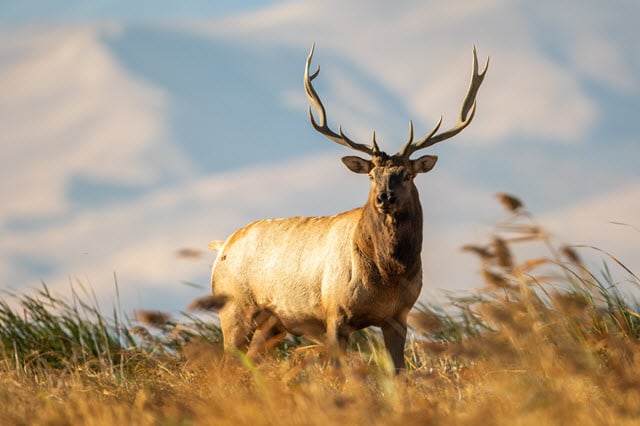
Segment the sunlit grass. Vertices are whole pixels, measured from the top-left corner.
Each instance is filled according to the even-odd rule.
[[[372,329],[353,334],[349,351],[340,369],[333,368],[320,345],[301,339],[287,339],[257,363],[241,355],[224,357],[221,349],[222,336],[211,314],[185,315],[179,321],[161,312],[139,311],[129,320],[116,309],[104,315],[90,299],[76,295],[69,302],[53,295],[45,287],[33,294],[9,295],[0,302],[0,424],[362,424],[585,424],[635,424],[640,413],[640,317],[636,301],[631,296],[640,284],[632,269],[607,253],[600,253],[605,262],[600,270],[591,271],[580,258],[591,247],[569,247],[558,243],[527,213],[521,201],[502,193],[500,199],[510,214],[482,244],[464,247],[481,267],[475,292],[450,296],[446,304],[418,306],[409,319],[413,329],[406,346],[407,371],[397,377],[378,333]],[[216,309],[224,300],[206,297],[192,305],[204,309]],[[523,257],[523,246],[537,246],[534,257]]]

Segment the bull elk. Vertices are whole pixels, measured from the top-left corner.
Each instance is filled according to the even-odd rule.
[[[411,159],[413,153],[455,136],[472,122],[476,107],[476,95],[486,73],[488,60],[482,72],[478,73],[478,61],[474,46],[471,81],[456,124],[450,129],[439,133],[442,117],[428,134],[414,142],[412,121],[409,128],[409,138],[399,152],[391,156],[379,149],[374,132],[372,145],[358,143],[347,137],[340,127],[337,133],[328,127],[325,108],[312,84],[320,69],[310,75],[309,69],[314,51],[313,46],[307,58],[304,76],[304,88],[310,105],[309,114],[311,123],[317,131],[332,141],[367,155],[370,160],[348,155],[341,160],[351,172],[368,175],[370,182],[369,196],[364,206],[329,217],[300,217],[258,220],[236,231],[225,241],[213,241],[209,247],[219,252],[212,269],[212,289],[214,294],[227,297],[227,302],[219,313],[225,351],[248,350],[250,356],[260,351],[267,338],[286,332],[323,339],[333,359],[345,351],[348,338],[353,331],[374,325],[381,328],[385,344],[397,371],[404,368],[404,347],[407,330],[407,316],[418,297],[422,286],[421,254],[423,226],[423,213],[414,179],[418,174],[430,171],[438,160],[433,154]]]

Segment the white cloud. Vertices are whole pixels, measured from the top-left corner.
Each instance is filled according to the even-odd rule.
[[[260,217],[334,213],[337,203],[353,207],[366,200],[367,181],[354,176],[345,183],[341,179],[348,173],[337,158],[313,158],[293,163],[235,171],[221,175],[194,180],[189,183],[158,190],[126,204],[108,206],[98,212],[72,211],[58,226],[42,229],[7,231],[3,238],[3,253],[0,270],[4,270],[3,280],[16,288],[33,287],[42,279],[55,291],[68,292],[68,276],[75,277],[91,284],[100,300],[108,300],[114,293],[113,272],[117,273],[124,305],[132,309],[132,303],[145,303],[139,296],[141,289],[180,291],[179,281],[197,281],[206,288],[210,264],[214,256],[210,254],[196,265],[176,257],[176,252],[184,247],[206,250],[207,243],[213,239],[225,238],[238,228]],[[54,270],[33,281],[33,272],[24,273],[14,266],[9,268],[10,256],[21,255],[53,265]],[[180,310],[197,293],[186,288],[183,303],[167,299],[166,304]],[[357,185],[364,192],[358,200],[349,202]]]
[[[541,7],[539,3],[521,4],[522,10],[533,23],[532,28],[541,27],[545,31],[540,31],[538,38],[552,45],[547,47],[560,54],[562,59],[566,61],[576,75],[583,76],[619,93],[636,96],[640,88],[640,50],[635,35],[637,31],[637,18],[640,14],[640,4],[636,2],[626,2],[615,7],[596,1],[553,2],[553,6]]]
[[[612,192],[600,195],[561,210],[544,212],[534,218],[535,223],[550,234],[551,240],[556,249],[563,245],[595,247],[600,250],[584,247],[575,248],[593,274],[600,279],[604,261],[609,265],[613,282],[621,284],[620,289],[637,295],[640,288],[636,285],[628,285],[632,280],[629,274],[601,250],[613,256],[636,274],[640,276],[640,255],[637,249],[640,238],[640,224],[637,213],[640,208],[640,184],[636,183]],[[485,286],[480,274],[481,264],[473,255],[459,250],[465,244],[485,245],[491,242],[492,236],[497,231],[496,225],[507,217],[500,209],[487,190],[477,188],[483,206],[469,204],[475,221],[458,221],[430,230],[428,224],[425,228],[424,264],[425,280],[422,300],[428,302],[430,297],[439,296],[439,290],[467,291]],[[540,241],[512,245],[517,263],[542,257],[553,258],[553,254],[545,244]]]
[[[276,5],[235,18],[190,29],[219,37],[231,37],[258,43],[284,44],[306,48],[315,40],[318,46],[315,63],[322,63],[322,52],[334,51],[351,60],[403,100],[411,117],[402,118],[403,122],[411,118],[425,128],[431,128],[439,115],[445,115],[444,127],[455,123],[469,77],[469,53],[472,42],[477,45],[481,63],[487,55],[491,57],[491,64],[486,81],[479,95],[478,119],[468,131],[476,141],[493,144],[518,136],[561,142],[578,142],[586,135],[598,112],[594,101],[583,90],[573,69],[562,62],[553,62],[535,41],[533,32],[540,30],[532,26],[516,3],[504,0],[449,2],[411,2],[397,3],[358,1],[346,3],[335,0],[330,2],[299,1]],[[344,109],[365,111],[373,107],[366,98],[356,98],[359,105]],[[591,67],[593,73],[602,73],[602,68]]]
[[[160,91],[133,77],[121,68],[110,52],[101,45],[99,28],[77,26],[61,28],[9,30],[4,30],[0,41],[0,119],[2,155],[0,162],[4,181],[11,184],[1,185],[0,198],[12,201],[4,205],[0,218],[36,215],[59,214],[69,207],[64,192],[71,176],[81,176],[125,184],[149,183],[158,177],[158,162],[162,163],[162,154],[148,155],[153,147],[156,152],[169,151],[164,144],[165,95]],[[172,158],[160,165],[172,173],[184,173],[185,164],[178,154],[169,152]]]
[[[570,52],[571,59],[575,64],[576,68],[587,76],[608,86],[620,92],[638,94],[640,83],[639,77],[631,69],[628,56],[634,52],[623,51],[621,46],[609,39],[603,34],[589,34],[575,41],[575,45]],[[635,52],[636,56],[640,52]]]
[[[640,268],[640,253],[637,248],[640,243],[640,219],[638,215],[640,208],[640,183],[636,182],[629,185],[575,204],[562,211],[548,213],[540,218],[547,225],[558,238],[571,244],[582,245],[590,245],[606,251],[618,258],[629,267]],[[640,274],[640,270],[635,270],[636,274]]]
[[[56,292],[68,292],[68,276],[76,277],[92,286],[101,301],[112,300],[114,293],[113,273],[117,272],[122,303],[127,312],[140,307],[180,310],[184,308],[192,298],[208,292],[210,266],[215,254],[209,253],[194,262],[176,257],[176,252],[184,247],[204,250],[209,240],[226,238],[236,229],[258,218],[334,214],[363,204],[367,198],[368,180],[346,170],[335,154],[323,156],[298,159],[268,166],[250,167],[213,176],[194,179],[189,182],[152,192],[125,205],[114,205],[98,212],[72,214],[63,225],[52,229],[8,234],[3,240],[15,252],[45,259],[56,268],[50,275],[40,277]],[[477,273],[479,266],[470,255],[459,251],[462,244],[487,242],[492,225],[504,215],[491,190],[460,180],[443,168],[416,179],[425,213],[423,258],[425,282],[423,299],[441,290],[473,289],[483,285]],[[610,219],[636,225],[634,214],[639,209],[640,189],[637,185],[589,201],[563,211],[540,214],[539,221],[563,242],[593,244],[617,255],[631,266],[640,264],[636,251],[637,237],[626,229],[607,224]],[[19,287],[24,287],[26,279],[11,268],[12,275],[4,279]],[[158,307],[153,295],[170,294]],[[202,289],[181,286],[181,281],[198,283]]]
[[[70,177],[79,175],[123,183],[143,183],[155,180],[163,169],[188,176],[186,161],[166,144],[167,98],[161,90],[131,76],[101,43],[99,29],[84,27],[24,31],[0,38],[0,111],[3,181],[0,197],[6,201],[0,220],[20,215],[64,213],[56,218],[56,226],[27,230],[4,229],[0,257],[0,278],[16,287],[37,285],[32,276],[13,265],[10,257],[16,254],[42,260],[53,269],[39,278],[61,291],[66,289],[69,274],[91,283],[103,300],[114,294],[113,272],[118,273],[121,295],[128,306],[147,307],[145,295],[166,291],[181,294],[165,303],[177,310],[202,291],[179,287],[179,281],[194,281],[206,288],[212,254],[194,263],[174,256],[181,247],[204,248],[209,240],[227,237],[236,228],[261,217],[331,214],[360,205],[366,200],[367,180],[346,172],[337,155],[299,159],[269,166],[250,167],[211,177],[190,177],[179,184],[154,190],[125,204],[111,204],[100,210],[69,210],[65,194]],[[589,129],[598,112],[593,100],[584,92],[576,75],[587,75],[620,89],[637,87],[632,65],[608,75],[603,65],[590,63],[585,43],[567,65],[551,59],[532,38],[531,24],[514,3],[502,0],[453,2],[333,2],[301,1],[283,4],[206,28],[217,37],[243,38],[253,43],[283,44],[308,48],[313,39],[319,44],[314,63],[323,65],[321,80],[330,86],[324,96],[333,126],[343,122],[350,135],[369,138],[373,126],[383,135],[386,128],[405,128],[409,118],[415,119],[417,134],[430,129],[438,115],[445,115],[445,126],[454,122],[469,76],[470,44],[476,42],[481,60],[491,54],[490,72],[479,96],[478,116],[467,132],[486,143],[501,143],[516,135],[563,142],[577,142]],[[426,288],[468,288],[479,285],[473,261],[458,250],[461,245],[483,239],[497,212],[491,190],[459,179],[440,169],[418,180],[425,213],[425,239],[424,262]],[[631,265],[638,264],[635,234],[627,228],[606,224],[607,219],[634,224],[640,193],[636,185],[617,193],[605,194],[564,211],[540,216],[563,241],[593,244],[615,253]],[[401,99],[409,115],[405,117],[385,105],[378,105],[357,75],[359,70]],[[598,38],[597,57],[618,64],[626,64],[620,52]],[[357,72],[326,63],[326,52],[352,59]],[[300,92],[283,94],[282,103],[307,106]],[[145,154],[165,150],[158,160]],[[525,154],[526,166],[533,167]]]
[[[64,224],[51,229],[16,232],[9,232],[5,240],[13,252],[43,259],[56,267],[50,275],[41,277],[54,291],[68,292],[68,277],[72,276],[91,284],[100,300],[109,300],[114,292],[113,272],[117,273],[123,305],[129,310],[144,303],[144,292],[177,292],[183,294],[164,303],[174,309],[183,309],[192,297],[207,292],[209,269],[215,256],[209,252],[195,263],[176,257],[176,251],[185,247],[204,250],[211,239],[225,239],[236,229],[258,218],[309,215],[330,215],[362,205],[366,201],[369,185],[366,177],[350,173],[335,155],[311,157],[269,166],[254,167],[193,180],[189,183],[156,191],[125,205],[113,205],[99,212],[71,214]],[[475,211],[486,212],[486,203],[492,203],[488,196],[482,203],[482,191],[465,185],[444,173],[418,178],[426,215],[425,230],[426,257],[425,270],[439,279],[429,281],[429,285],[449,285],[452,276],[441,270],[441,261],[459,248],[451,245],[450,234],[439,231],[444,227],[449,231],[458,226],[460,218],[447,212],[463,209],[464,203],[472,203],[475,207],[464,212],[465,217]],[[26,278],[14,270],[5,280],[24,288]],[[181,280],[202,284],[203,291],[180,287]],[[450,191],[457,192],[457,197],[446,197]]]

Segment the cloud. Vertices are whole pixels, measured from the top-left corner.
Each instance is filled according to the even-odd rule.
[[[338,156],[332,154],[287,161],[279,164],[247,168],[207,177],[194,178],[188,182],[156,190],[129,203],[109,206],[100,211],[72,213],[56,228],[9,232],[5,241],[12,251],[54,266],[53,270],[39,278],[55,291],[65,293],[69,287],[69,277],[77,277],[81,282],[89,283],[103,302],[114,295],[113,273],[117,274],[123,306],[129,310],[147,303],[161,303],[153,308],[182,309],[192,298],[208,291],[210,267],[215,255],[208,252],[194,262],[175,256],[179,249],[188,248],[205,251],[209,240],[226,238],[236,229],[260,218],[320,215],[330,215],[363,205],[367,198],[369,184],[365,177],[352,174],[340,162]],[[425,258],[426,268],[438,277],[448,274],[439,269],[439,262],[448,255],[452,240],[438,229],[443,228],[450,230],[471,215],[486,210],[486,203],[492,203],[488,195],[485,202],[481,201],[482,190],[465,185],[445,173],[418,178],[426,214],[426,252],[437,255]],[[34,273],[22,274],[13,267],[5,280],[19,287],[34,287],[36,283],[28,283]],[[163,301],[144,299],[147,293],[173,294]],[[197,283],[201,289],[180,286],[183,281]],[[459,197],[446,197],[448,191],[457,192]],[[474,203],[475,208],[461,207],[468,202]],[[463,216],[446,214],[458,210]],[[446,241],[446,251],[437,246]],[[450,281],[437,279],[438,285]]]
[[[564,245],[574,246],[589,269],[598,279],[602,279],[603,261],[610,269],[613,283],[622,284],[619,288],[637,295],[639,287],[627,284],[632,281],[630,275],[605,253],[614,257],[636,274],[640,275],[640,255],[637,248],[640,237],[640,223],[637,216],[640,206],[640,184],[635,183],[609,193],[599,195],[565,208],[540,214],[533,221],[549,233],[553,245],[557,248]],[[487,191],[479,188],[483,207],[470,206],[475,221],[457,221],[432,229],[426,226],[424,251],[425,287],[421,299],[427,303],[430,297],[440,296],[440,290],[469,291],[485,285],[478,273],[482,265],[470,254],[459,251],[464,244],[485,245],[490,242],[495,231],[494,226],[506,217]],[[543,257],[552,257],[553,253],[540,241],[511,245],[517,262]],[[492,204],[485,203],[493,200]]]
[[[145,185],[159,178],[159,168],[174,174],[182,174],[186,168],[186,161],[166,146],[164,121],[166,100],[162,91],[136,79],[121,68],[101,42],[104,33],[100,28],[83,26],[38,29],[4,30],[0,41],[0,126],[3,130],[0,142],[4,150],[0,162],[6,184],[0,190],[0,198],[12,201],[3,206],[0,222],[10,218],[62,214],[70,207],[66,192],[70,178],[81,177],[129,185]]]
[[[137,206],[118,215],[135,229],[143,225],[152,233],[163,237],[141,238],[139,243],[133,243],[111,261],[123,281],[127,278],[145,288],[155,282],[157,288],[170,288],[182,280],[198,282],[207,291],[209,269],[213,256],[199,260],[196,265],[173,257],[177,246],[200,247],[209,239],[225,238],[237,228],[259,218],[331,214],[361,205],[366,198],[367,184],[361,178],[348,173],[333,155],[311,157],[281,164],[243,170],[195,181],[187,186],[156,194]],[[421,300],[427,302],[430,297],[443,291],[471,290],[484,285],[478,274],[480,266],[471,255],[460,250],[464,244],[484,244],[490,240],[494,225],[506,216],[490,189],[463,181],[446,170],[437,170],[417,179],[425,215],[423,256],[424,288]],[[539,215],[539,222],[551,231],[559,243],[591,243],[608,250],[633,264],[640,264],[635,252],[635,241],[623,233],[609,233],[607,220],[629,220],[626,215],[607,215],[606,205],[616,206],[615,211],[632,213],[637,206],[637,188],[628,188],[615,196],[603,195],[571,208]],[[160,221],[149,215],[149,211],[163,211],[180,218],[175,228],[169,229]],[[543,248],[522,250],[520,261],[536,254],[548,255]],[[188,212],[175,210],[198,199],[201,205]],[[109,269],[104,267],[97,268],[109,276]]]
[[[322,52],[336,52],[351,61],[402,99],[410,117],[426,129],[430,129],[440,114],[445,116],[444,127],[455,123],[469,77],[470,48],[473,43],[477,44],[480,60],[491,55],[491,64],[487,79],[479,95],[478,117],[500,117],[492,120],[479,119],[467,133],[471,133],[475,141],[487,144],[498,144],[514,136],[568,143],[578,142],[586,135],[598,113],[595,101],[584,91],[572,68],[550,56],[536,40],[537,27],[532,27],[523,11],[515,2],[500,0],[449,2],[404,2],[400,5],[383,2],[356,1],[347,3],[336,1],[330,2],[296,1],[277,5],[210,25],[195,26],[190,29],[219,37],[230,37],[258,43],[282,44],[306,48],[315,40],[319,48],[315,61],[322,62]],[[355,98],[361,111],[373,108],[365,98]],[[592,66],[585,73],[602,75],[602,67]],[[563,33],[559,37],[582,40],[579,34]],[[354,15],[358,17],[358,25],[353,24]],[[581,26],[574,31],[587,32]],[[330,84],[337,85],[339,80],[333,80]]]
[[[624,52],[621,46],[606,37],[606,35],[596,34],[591,34],[576,41],[576,46],[571,51],[570,56],[576,67],[585,75],[597,81],[622,93],[638,94],[640,83],[637,76],[632,69],[629,63],[630,59],[628,57],[631,52]]]
[[[41,279],[57,292],[68,292],[69,277],[77,277],[81,282],[90,283],[100,300],[108,300],[114,291],[113,272],[119,277],[121,294],[125,305],[131,308],[133,303],[146,303],[139,293],[144,290],[174,292],[184,291],[184,305],[199,292],[179,286],[181,281],[193,281],[203,285],[201,292],[206,292],[210,264],[214,256],[210,252],[196,265],[175,255],[183,247],[205,250],[209,240],[225,238],[237,228],[262,217],[335,213],[335,205],[340,203],[353,207],[363,202],[366,197],[367,180],[354,177],[347,182],[341,180],[347,172],[336,158],[310,158],[302,161],[235,171],[217,176],[195,178],[187,182],[154,190],[128,203],[114,204],[95,211],[71,211],[55,226],[30,229],[8,230],[3,237],[3,252],[0,271],[4,271],[3,280],[16,288],[34,287]],[[9,263],[17,256],[52,266],[50,271],[45,272],[34,280],[34,271],[24,271]],[[172,297],[161,302],[175,309],[183,307]],[[359,200],[351,201],[358,185],[362,193]]]
[[[125,204],[112,205],[95,212],[72,212],[62,224],[53,228],[9,233],[3,241],[14,251],[55,266],[52,271],[40,277],[56,292],[68,293],[69,276],[92,286],[102,304],[114,299],[115,288],[113,273],[117,274],[122,305],[126,312],[142,307],[175,310],[183,309],[191,299],[208,292],[210,268],[215,255],[204,251],[209,240],[226,238],[236,229],[260,218],[308,215],[329,215],[365,204],[368,190],[367,180],[346,170],[334,153],[327,155],[288,160],[278,164],[255,166],[211,176],[198,177],[164,188],[159,188]],[[464,181],[445,169],[438,169],[416,179],[425,213],[423,258],[424,278],[423,302],[441,290],[468,290],[482,286],[477,273],[479,266],[470,255],[459,251],[463,244],[487,242],[493,224],[505,215],[493,196],[493,190]],[[609,219],[633,224],[633,213],[639,209],[640,189],[637,184],[560,211],[540,214],[540,222],[564,242],[594,244],[619,256],[631,265],[640,263],[635,250],[638,241],[626,229],[608,224]],[[24,275],[10,267],[10,275],[4,279],[19,287],[33,287],[33,272]],[[183,248],[203,250],[203,257],[193,260],[178,257],[176,253]],[[193,282],[201,288],[185,287],[180,282]]]
[[[59,291],[68,289],[69,275],[93,286],[102,300],[114,295],[114,271],[117,275],[124,306],[181,309],[195,296],[208,291],[208,275],[213,253],[192,262],[175,256],[179,248],[205,249],[208,240],[222,238],[253,220],[265,217],[333,214],[365,203],[368,180],[351,174],[340,164],[338,147],[331,155],[283,160],[277,164],[252,166],[210,176],[195,175],[166,128],[171,118],[170,94],[131,74],[103,44],[104,28],[76,27],[20,30],[0,39],[0,115],[3,181],[0,195],[6,202],[0,220],[40,215],[51,221],[35,227],[2,227],[0,278],[15,287],[36,286],[40,278]],[[403,140],[408,119],[414,118],[417,134],[430,130],[438,115],[445,115],[444,126],[453,125],[469,78],[470,46],[476,41],[480,58],[491,55],[489,75],[479,95],[478,116],[463,138],[488,145],[508,142],[519,137],[575,144],[588,133],[601,112],[592,95],[585,90],[582,78],[595,79],[606,87],[624,91],[638,88],[635,60],[627,58],[613,35],[580,36],[587,30],[580,24],[565,30],[557,27],[564,57],[549,52],[538,39],[541,30],[529,21],[528,11],[509,1],[417,2],[332,2],[324,3],[305,1],[285,3],[201,28],[188,24],[182,29],[221,38],[275,48],[284,45],[307,50],[313,40],[319,44],[314,63],[322,65],[322,95],[328,107],[332,126],[343,122],[349,135],[368,138],[373,126],[383,138],[392,129],[402,129]],[[576,191],[566,172],[585,185],[609,172],[554,157],[552,151],[521,152],[518,147],[499,152],[489,166],[465,167],[482,160],[475,150],[462,168],[473,169],[468,175],[455,164],[456,148],[434,172],[417,180],[425,212],[424,272],[426,289],[471,288],[480,285],[470,256],[459,252],[460,245],[484,239],[492,223],[501,216],[485,177],[508,184],[528,176],[549,204],[549,192]],[[546,204],[539,219],[564,241],[590,243],[611,251],[630,264],[638,264],[635,235],[628,227],[608,224],[607,220],[633,223],[640,193],[634,183],[618,191],[596,195],[559,211],[550,212]],[[78,176],[106,182],[143,186],[145,190],[132,199],[103,206],[71,205],[68,182]],[[301,111],[307,104],[301,92],[283,91],[280,101]],[[609,74],[600,59],[620,67]],[[180,281],[196,282],[202,289],[181,286]],[[384,100],[402,99],[402,104],[386,105]],[[221,115],[219,120],[234,120],[233,115]],[[592,41],[595,60],[588,59]]]
[[[602,195],[596,196],[575,204],[560,211],[546,213],[540,218],[558,238],[571,244],[582,245],[591,245],[608,252],[615,256],[631,268],[640,266],[640,254],[637,249],[640,239],[640,222],[638,216],[640,209],[640,183],[636,182]]]
[[[537,34],[538,43],[551,51],[570,66],[573,72],[591,83],[596,83],[619,94],[637,96],[640,89],[640,51],[633,35],[636,31],[636,17],[640,15],[640,3],[629,2],[620,7],[609,7],[597,1],[588,0],[579,2],[553,3],[553,13],[537,4],[520,4],[522,12],[527,16],[533,28],[539,27],[545,29]]]

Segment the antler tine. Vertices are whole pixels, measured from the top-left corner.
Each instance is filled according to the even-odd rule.
[[[372,147],[374,152],[378,152],[380,151],[376,140],[376,134],[375,130],[373,131],[372,142],[373,146]]]
[[[344,134],[341,127],[339,127],[339,134],[330,129],[327,124],[326,111],[316,91],[311,82],[319,75],[320,67],[310,76],[309,69],[315,47],[314,43],[307,58],[304,76],[304,86],[307,97],[311,105],[309,108],[309,115],[311,123],[315,129],[317,131],[336,143],[367,154],[372,156],[380,151],[379,150],[374,136],[373,146],[357,143],[353,141]],[[314,119],[312,108],[315,109],[318,116],[318,122]]]
[[[398,153],[397,155],[402,156],[409,156],[418,149],[417,145],[420,141],[413,143],[413,137],[414,133],[412,120],[410,120],[409,138],[403,147]],[[442,122],[443,118],[441,115],[439,119],[433,128],[422,140],[429,140],[439,129]]]
[[[473,50],[472,74],[468,90],[461,108],[457,124],[450,129],[440,134],[436,134],[442,122],[442,115],[433,129],[423,138],[413,143],[413,123],[410,121],[410,139],[396,155],[408,157],[414,152],[450,138],[456,135],[469,125],[473,118],[476,110],[476,99],[477,93],[488,69],[489,61],[488,57],[482,72],[478,73],[478,62],[475,44]]]

